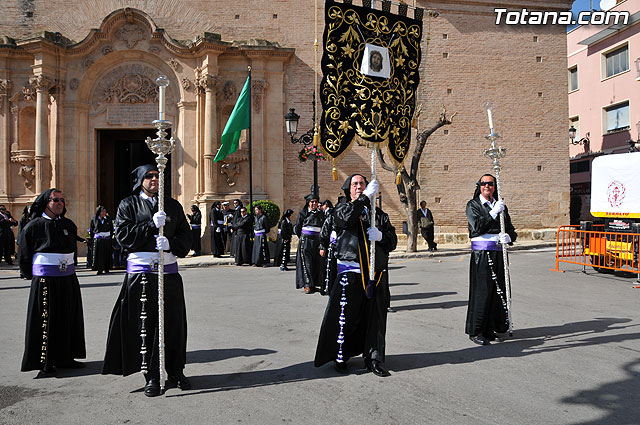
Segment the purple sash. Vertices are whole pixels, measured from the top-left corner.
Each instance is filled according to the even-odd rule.
[[[32,264],[32,272],[33,276],[58,277],[70,276],[75,273],[75,264],[63,265],[65,266],[60,265]]]
[[[255,231],[254,232],[255,236],[261,236],[265,235],[266,231],[264,230],[257,230]]]
[[[110,239],[110,236],[105,236],[97,235],[96,233],[95,238],[96,239]]]
[[[320,232],[317,232],[309,230],[302,229],[301,233],[304,235],[309,236],[315,236],[319,235]]]
[[[127,273],[131,274],[146,273],[158,273],[158,263],[153,262],[153,266],[150,264],[134,264],[130,261],[127,261]],[[171,274],[178,273],[178,263],[173,263],[169,264],[164,264],[164,274]]]
[[[360,267],[358,266],[348,264],[338,263],[337,266],[337,274],[340,274],[348,272],[360,272]]]
[[[502,250],[501,246],[499,245],[494,241],[486,240],[488,241],[471,241],[471,249],[474,251],[498,251]]]

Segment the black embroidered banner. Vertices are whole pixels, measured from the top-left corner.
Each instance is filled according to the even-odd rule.
[[[419,68],[421,52],[422,21],[383,11],[327,0],[325,4],[325,24],[322,64],[323,79],[320,90],[322,108],[320,132],[322,149],[335,163],[348,149],[354,138],[360,143],[379,148],[387,144],[390,156],[398,166],[404,161],[410,144],[411,125],[415,107],[415,94],[419,81]]]

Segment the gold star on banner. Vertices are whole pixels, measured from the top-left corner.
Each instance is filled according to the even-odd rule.
[[[349,125],[349,121],[347,120],[342,120],[344,121],[340,121],[340,124],[339,129],[343,131],[348,131],[346,130],[351,129],[353,128]]]
[[[352,57],[353,52],[356,51],[350,46],[352,45],[348,44],[347,45],[342,47],[343,51],[344,51],[344,55],[351,57]]]
[[[391,135],[395,137],[399,137],[398,136],[400,132],[400,131],[397,127],[393,127],[391,131],[390,132]]]
[[[397,56],[399,57],[395,58],[396,66],[398,67],[402,67],[405,61],[405,59],[401,56]]]
[[[381,103],[381,98],[380,100],[379,96],[376,96],[373,100],[372,98],[373,107],[380,107]]]

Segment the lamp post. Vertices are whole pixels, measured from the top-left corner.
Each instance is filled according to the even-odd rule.
[[[638,134],[638,139],[634,141],[634,140],[630,139],[626,141],[629,145],[628,151],[629,153],[634,152],[640,152],[640,121],[636,122],[636,126]]]
[[[298,138],[294,138],[298,130],[299,115],[295,113],[295,108],[290,108],[288,113],[284,116],[287,132],[290,137],[291,144],[301,144],[304,146],[308,146],[313,143],[316,120],[315,93],[313,94],[313,127],[304,134]],[[317,159],[314,155],[313,164],[313,182],[312,193],[319,198],[318,174],[317,169]]]
[[[571,140],[570,143],[573,145],[583,145],[588,153],[590,150],[590,144],[589,133],[586,134],[586,136],[577,141],[575,140],[576,134],[576,130],[572,125],[569,130],[569,136]]]

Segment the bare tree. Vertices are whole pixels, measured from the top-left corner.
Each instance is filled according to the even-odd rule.
[[[451,124],[456,112],[449,118],[446,117],[446,109],[442,107],[438,122],[430,128],[418,134],[416,137],[417,142],[411,160],[411,164],[408,171],[406,167],[402,169],[400,182],[397,186],[399,198],[404,208],[407,221],[408,232],[407,243],[407,252],[416,252],[417,248],[417,237],[418,237],[416,212],[418,208],[417,201],[417,192],[420,188],[417,177],[420,159],[428,138],[437,130],[442,127]],[[383,169],[396,173],[396,168],[386,163],[382,150],[378,150],[378,155],[379,161]]]

